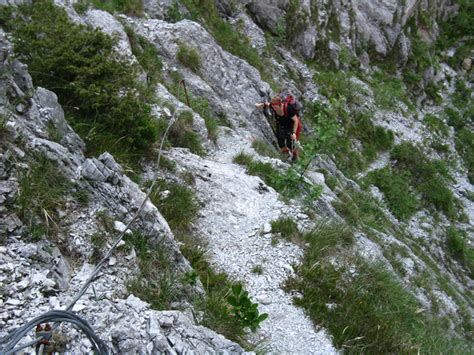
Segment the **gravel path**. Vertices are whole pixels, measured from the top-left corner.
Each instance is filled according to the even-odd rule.
[[[303,311],[292,304],[292,296],[282,291],[282,285],[290,273],[294,272],[291,265],[302,257],[303,252],[301,248],[293,244],[282,241],[273,246],[269,223],[283,214],[303,219],[308,218],[295,207],[289,207],[279,200],[279,195],[271,188],[265,186],[259,178],[247,175],[244,168],[231,162],[232,157],[249,146],[246,142],[247,138],[224,135],[224,141],[220,142],[220,148],[210,160],[201,159],[179,150],[173,152],[176,161],[186,169],[195,173],[198,197],[204,205],[197,223],[198,233],[209,241],[209,255],[211,263],[219,270],[224,271],[234,279],[243,281],[253,300],[259,302],[259,310],[269,314],[269,318],[262,324],[255,337],[257,341],[262,341],[264,349],[270,352],[285,353],[314,353],[327,354],[336,353],[329,336],[325,330],[316,330],[313,324]],[[251,271],[256,266],[260,266],[264,272],[260,275]]]

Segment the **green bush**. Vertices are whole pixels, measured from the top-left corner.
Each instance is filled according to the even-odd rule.
[[[462,262],[467,268],[472,276],[474,273],[474,248],[470,247],[466,239],[467,239],[466,233],[464,231],[456,229],[456,228],[452,226],[447,229],[447,235],[446,242],[447,248],[450,254]]]
[[[55,164],[44,155],[39,155],[34,158],[35,161],[25,173],[20,176],[18,183],[18,192],[15,203],[18,207],[18,215],[23,222],[27,227],[34,240],[40,239],[43,235],[52,236],[58,231],[58,225],[60,222],[58,211],[65,206],[67,193],[72,189],[73,185],[58,169]]]
[[[18,6],[17,16],[4,19],[6,30],[13,32],[15,54],[19,59],[27,64],[35,84],[49,89],[56,93],[69,122],[85,141],[91,154],[98,154],[108,150],[124,160],[136,160],[147,150],[157,137],[157,130],[155,122],[151,115],[150,106],[142,89],[136,79],[137,72],[135,67],[117,55],[113,48],[116,41],[102,32],[71,22],[64,9],[55,6],[50,0],[39,0],[30,5]]]
[[[470,182],[474,184],[474,132],[467,127],[463,128],[457,132],[455,142],[456,149],[459,153],[463,159],[466,167],[468,171],[468,177]]]
[[[369,81],[373,89],[374,97],[376,103],[381,109],[392,110],[397,109],[398,105],[396,104],[400,101],[406,104],[409,109],[413,110],[414,106],[410,99],[403,81],[395,77],[389,77],[386,73],[376,72]]]
[[[409,177],[407,173],[395,174],[393,172],[390,168],[385,168],[373,171],[368,174],[368,181],[378,187],[384,194],[390,209],[397,218],[402,219],[410,218],[417,210],[418,202],[416,197],[411,190]]]
[[[184,44],[181,44],[178,49],[176,56],[179,62],[193,71],[193,72],[198,73],[201,67],[201,58],[197,50],[188,46]]]
[[[130,16],[143,16],[143,7],[142,0],[81,0],[74,4],[74,7],[78,13],[83,13],[90,7],[96,8],[105,11],[109,12],[112,14],[117,13],[115,12],[123,13]]]
[[[191,189],[176,183],[168,182],[160,179],[156,183],[150,197],[151,200],[159,210],[166,220],[173,231],[183,231],[188,230],[196,218],[199,210],[199,206],[194,193]]]

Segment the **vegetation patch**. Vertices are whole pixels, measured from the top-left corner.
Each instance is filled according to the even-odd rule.
[[[237,342],[247,348],[251,347],[246,340],[246,335],[245,328],[249,327],[254,332],[261,322],[266,318],[266,314],[260,314],[257,308],[257,304],[253,303],[250,299],[240,283],[230,280],[226,274],[215,271],[206,259],[206,248],[201,247],[202,242],[195,238],[187,234],[180,233],[176,235],[182,243],[181,250],[183,254],[190,263],[203,285],[206,292],[206,296],[195,298],[194,303],[195,310],[202,313],[201,324],[214,330],[229,339]]]
[[[172,146],[179,147],[187,148],[195,154],[202,156],[205,154],[205,150],[203,146],[200,138],[198,134],[192,130],[193,120],[194,122],[193,113],[189,111],[182,111],[177,117],[170,129],[167,138]]]
[[[300,232],[294,220],[288,217],[282,217],[277,220],[271,222],[271,233],[276,234],[283,239],[288,241],[295,242],[301,241],[300,238]]]
[[[349,353],[380,353],[391,352],[395,353],[461,351],[467,349],[454,340],[450,341],[445,337],[443,328],[434,320],[422,314],[418,302],[396,279],[382,264],[369,264],[354,253],[346,250],[354,241],[351,231],[334,224],[322,223],[312,232],[304,237],[308,244],[301,264],[296,267],[296,275],[288,279],[285,287],[287,291],[297,292],[303,296],[293,299],[296,304],[303,307],[315,324],[323,326],[329,330],[337,347]]]
[[[133,246],[138,256],[138,261],[139,271],[138,275],[129,282],[128,287],[129,292],[150,304],[152,308],[159,310],[166,310],[173,309],[173,302],[177,302],[189,297],[189,292],[182,281],[183,277],[174,268],[175,263],[173,259],[165,245],[158,245],[151,249],[148,243],[148,237],[135,231],[132,235],[127,235],[123,238],[128,244]]]
[[[76,11],[81,14],[85,13],[89,8],[96,8],[101,10],[106,11],[112,14],[117,13],[123,13],[130,16],[143,16],[143,7],[142,0],[80,0],[73,5]]]
[[[252,147],[258,154],[272,158],[278,158],[280,157],[278,153],[274,147],[265,141],[261,139],[256,139],[252,141]]]
[[[399,174],[394,173],[391,168],[386,167],[382,169],[376,170],[369,173],[367,178],[368,182],[378,187],[384,194],[390,209],[398,219],[408,219],[416,212],[418,205],[418,201],[410,185],[410,178],[407,172]]]
[[[27,64],[35,84],[49,89],[55,92],[65,112],[66,119],[87,143],[88,153],[95,155],[109,150],[120,162],[138,160],[156,139],[158,134],[156,124],[151,114],[151,106],[144,88],[137,82],[137,68],[118,55],[114,49],[116,40],[98,30],[76,24],[70,21],[64,9],[54,5],[52,1],[40,0],[30,5],[17,6],[13,15],[1,19],[5,29],[13,33],[15,53],[19,60]]]
[[[176,57],[180,63],[192,70],[194,73],[198,73],[200,69],[202,64],[201,62],[201,58],[198,51],[194,48],[192,48],[184,44],[180,44],[177,52]]]
[[[449,129],[447,125],[437,116],[433,114],[426,114],[424,118],[425,123],[431,131],[436,133],[446,138],[449,134]]]
[[[73,185],[66,176],[61,173],[55,164],[44,155],[36,155],[35,161],[25,173],[20,176],[18,183],[18,194],[15,203],[18,207],[18,215],[26,226],[33,240],[38,240],[45,236],[53,236],[58,230],[58,224],[60,223],[59,210],[65,206],[67,193],[72,189]]]
[[[470,272],[471,276],[474,275],[474,248],[470,247],[467,241],[467,237],[465,232],[456,228],[451,226],[447,230],[447,237],[446,244],[449,252],[453,256],[462,262]]]
[[[406,104],[410,110],[414,110],[414,106],[410,99],[405,86],[402,80],[398,78],[389,76],[382,72],[377,72],[371,77],[370,82],[373,90],[375,102],[380,108],[387,110],[396,110],[400,101]]]
[[[450,177],[447,169],[444,163],[439,160],[430,160],[416,147],[411,143],[405,142],[392,149],[391,157],[394,162],[394,168],[397,173],[403,174],[410,179],[410,183],[421,196],[421,201],[427,206],[433,205],[437,210],[441,211],[449,218],[454,219],[458,218],[461,213],[462,208],[457,200],[447,186]]]
[[[199,210],[199,205],[193,190],[180,184],[159,179],[158,179],[155,184],[150,196],[150,199],[167,221],[170,227],[174,231],[187,231],[196,218]],[[144,185],[146,186],[151,184],[150,180]]]

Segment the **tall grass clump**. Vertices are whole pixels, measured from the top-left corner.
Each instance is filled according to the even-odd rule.
[[[198,134],[193,131],[192,127],[194,119],[193,117],[193,113],[189,111],[183,111],[179,113],[176,120],[171,127],[171,128],[167,137],[172,146],[179,147],[188,148],[191,152],[201,156],[205,154],[205,150],[203,146],[200,138]]]
[[[176,56],[179,62],[190,69],[195,73],[198,73],[201,66],[201,58],[198,51],[194,48],[192,48],[184,44],[181,44],[178,49]]]
[[[157,138],[157,126],[151,114],[151,106],[143,87],[137,83],[137,68],[126,59],[122,58],[114,49],[116,40],[98,30],[71,22],[64,9],[54,5],[52,1],[39,0],[30,5],[20,5],[13,11],[14,15],[2,19],[6,29],[13,33],[15,53],[18,59],[28,64],[29,70],[35,84],[54,91],[65,111],[65,115],[69,122],[86,142],[89,153],[95,155],[108,150],[124,162],[138,160]]]
[[[442,161],[436,160],[430,160],[423,154],[421,150],[409,142],[404,142],[393,149],[391,153],[391,158],[394,162],[393,166],[396,172],[402,174],[408,174],[411,184],[417,192],[421,194],[421,200],[426,207],[433,206],[438,210],[441,211],[449,218],[454,219],[458,218],[461,212],[461,207],[459,203],[447,186],[451,178],[445,165]]]
[[[18,207],[18,214],[20,218],[27,227],[29,232],[34,240],[38,240],[43,236],[53,236],[58,230],[58,225],[60,221],[59,214],[59,210],[65,206],[67,194],[71,189],[73,185],[65,175],[60,172],[55,164],[44,155],[36,155],[34,163],[30,165],[30,168],[21,175],[18,182],[18,194],[15,202]]]
[[[295,304],[303,307],[315,324],[325,327],[331,334],[335,345],[347,353],[404,353],[421,352],[434,353],[456,351],[465,351],[468,346],[459,345],[455,339],[448,340],[444,333],[444,329],[434,320],[420,312],[420,305],[412,294],[408,292],[386,268],[385,264],[377,263],[372,264],[360,258],[350,247],[355,240],[350,228],[325,222],[320,224],[311,232],[305,235],[307,246],[302,262],[295,268],[295,275],[287,280],[285,287],[287,291],[296,292],[300,295],[294,299]]]
[[[472,277],[474,273],[474,248],[469,245],[466,239],[467,239],[466,233],[464,231],[456,229],[456,228],[452,226],[447,229],[446,245],[450,254],[456,258],[467,267]]]

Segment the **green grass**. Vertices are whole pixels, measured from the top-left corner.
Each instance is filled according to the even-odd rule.
[[[175,183],[159,179],[157,182],[150,196],[151,200],[167,221],[170,227],[174,231],[185,231],[189,229],[196,218],[199,210],[199,205],[193,190],[185,186]]]
[[[410,99],[406,88],[402,80],[382,72],[376,72],[371,78],[369,82],[373,90],[375,102],[379,108],[390,110],[394,110],[398,108],[398,102],[404,102],[410,110],[414,110],[414,106]]]
[[[227,299],[231,294],[230,289],[239,283],[230,280],[226,274],[214,270],[214,269],[207,260],[207,248],[200,239],[185,233],[178,233],[177,237],[181,242],[181,251],[186,258],[191,264],[193,268],[203,285],[206,293],[204,296],[195,298],[194,303],[195,311],[202,312],[201,324],[223,335],[227,338],[238,343],[247,348],[251,347],[246,338],[245,325],[233,314],[233,308]]]
[[[15,203],[18,207],[18,215],[23,222],[27,227],[33,239],[36,240],[41,239],[44,235],[49,236],[53,236],[57,233],[60,220],[58,211],[65,206],[67,193],[72,189],[73,185],[66,176],[61,173],[55,164],[44,155],[39,155],[34,158],[35,162],[30,165],[30,168],[21,175],[18,181],[18,193]]]
[[[433,206],[437,210],[443,212],[449,219],[457,219],[462,213],[462,207],[447,186],[448,183],[451,179],[445,163],[439,160],[429,160],[418,147],[415,147],[412,143],[406,142],[395,147],[391,153],[391,159],[395,162],[393,166],[395,172],[402,174],[409,178],[410,184],[417,192],[421,194],[421,201],[427,207]]]
[[[451,255],[461,261],[466,267],[469,271],[471,276],[474,275],[474,249],[468,245],[466,233],[451,226],[447,229],[447,233],[446,244],[448,250]]]
[[[278,158],[280,157],[277,151],[276,150],[272,145],[261,139],[256,139],[252,141],[252,147],[258,154],[272,158]]]
[[[367,177],[368,182],[378,187],[384,194],[390,209],[395,216],[399,219],[405,220],[409,218],[417,211],[418,205],[418,201],[410,185],[410,179],[407,173],[396,174],[388,167],[370,172]]]
[[[153,309],[162,310],[166,310],[173,309],[172,303],[186,298],[190,298],[186,292],[186,288],[182,281],[183,275],[180,275],[175,268],[175,263],[172,256],[164,244],[160,244],[152,248],[148,245],[148,237],[135,231],[132,235],[126,235],[124,238],[125,242],[134,247],[138,257],[139,274],[129,281],[128,288],[129,292],[149,303]]]
[[[457,340],[445,338],[445,331],[438,322],[419,312],[421,306],[415,299],[381,263],[370,264],[354,254],[349,248],[354,239],[350,230],[341,230],[341,226],[322,222],[312,233],[304,236],[308,244],[301,264],[296,267],[296,275],[288,279],[285,286],[286,291],[297,292],[302,295],[294,299],[295,304],[303,307],[314,323],[329,330],[335,345],[346,353],[410,353],[414,352],[441,353],[453,351],[466,351],[468,344],[458,344]],[[333,258],[338,263],[330,263]]]
[[[249,175],[259,176],[267,185],[272,187],[286,198],[293,198],[303,196],[306,202],[311,204],[315,200],[319,198],[322,192],[322,186],[313,185],[302,179],[300,174],[296,168],[289,168],[282,174],[269,163],[265,163],[255,160],[250,156],[242,152],[233,158],[234,163],[245,166],[246,170]]]
[[[288,241],[295,242],[301,241],[300,236],[301,234],[294,220],[289,217],[282,217],[277,220],[271,221],[271,233],[276,234],[283,239]]]
[[[179,147],[188,148],[191,152],[201,156],[205,155],[205,150],[203,146],[200,138],[198,134],[192,130],[193,120],[194,120],[192,112],[188,111],[182,111],[178,116],[176,120],[171,127],[168,134],[167,138],[172,146]]]
[[[146,90],[137,82],[137,68],[115,53],[114,48],[116,40],[98,30],[71,22],[64,9],[55,6],[52,1],[40,0],[30,5],[22,5],[17,8],[18,16],[12,16],[0,19],[5,29],[13,33],[14,51],[18,59],[27,64],[35,85],[44,87],[55,92],[69,122],[86,143],[89,154],[97,155],[107,150],[122,162],[130,162],[138,160],[157,138],[157,126],[151,114],[151,107]]]
[[[446,138],[449,134],[449,129],[447,125],[437,116],[433,114],[426,114],[424,118],[425,123],[431,131],[436,133]]]
[[[179,62],[190,69],[195,73],[198,73],[202,65],[201,57],[198,51],[194,48],[192,48],[184,44],[181,44],[178,49],[176,56]]]
[[[112,14],[117,13],[123,13],[130,16],[143,16],[143,5],[141,0],[81,0],[76,3],[74,3],[74,7],[77,12],[81,14],[91,7],[106,11]]]

